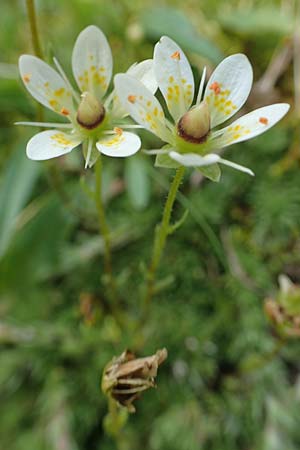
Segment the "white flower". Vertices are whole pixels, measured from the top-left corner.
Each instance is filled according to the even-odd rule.
[[[74,77],[81,92],[81,96],[74,90],[56,59],[54,59],[58,72],[39,58],[29,55],[22,55],[19,60],[19,68],[22,79],[27,89],[34,98],[42,104],[67,119],[70,123],[41,123],[19,122],[18,124],[58,128],[38,133],[28,142],[26,151],[29,158],[35,160],[45,160],[69,153],[82,142],[86,160],[86,167],[92,165],[100,154],[94,148],[108,156],[122,157],[129,156],[137,152],[141,145],[140,138],[135,134],[122,129],[127,128],[140,128],[136,125],[127,125],[122,121],[126,115],[114,90],[107,96],[107,92],[112,76],[112,57],[111,50],[105,36],[100,29],[95,26],[89,26],[80,33],[75,43],[72,56],[72,66]],[[146,60],[141,63],[131,66],[128,72],[131,76],[139,79],[143,86],[154,93],[158,89],[153,72],[153,60]],[[65,128],[68,132],[61,131]]]
[[[217,126],[231,118],[244,104],[250,92],[253,78],[252,67],[246,56],[242,54],[232,55],[223,60],[214,71],[204,89],[206,71],[204,70],[194,106],[192,106],[195,88],[193,74],[189,63],[181,48],[172,40],[164,35],[155,46],[154,55],[154,71],[159,88],[165,100],[173,121],[167,119],[159,102],[141,83],[128,74],[119,74],[115,76],[115,87],[123,106],[135,120],[139,124],[153,133],[168,144],[163,149],[150,151],[148,153],[157,154],[156,165],[164,167],[175,167],[179,165],[201,167],[205,174],[210,173],[202,166],[208,166],[217,163],[221,163],[253,175],[251,170],[222,158],[215,152],[223,147],[252,138],[266,131],[281,119],[288,111],[290,105],[282,103],[263,107],[241,117],[228,126],[222,129],[214,130]]]

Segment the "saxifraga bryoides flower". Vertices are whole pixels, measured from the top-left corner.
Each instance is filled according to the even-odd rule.
[[[40,103],[67,119],[69,123],[53,123],[21,122],[17,124],[40,126],[58,129],[43,131],[37,134],[28,142],[26,151],[29,158],[35,160],[45,160],[69,153],[82,143],[87,167],[92,165],[99,155],[98,151],[108,156],[123,157],[132,155],[138,151],[141,145],[140,139],[136,134],[123,130],[140,127],[136,125],[125,124],[123,119],[126,115],[114,90],[107,95],[108,90],[112,75],[113,64],[111,50],[106,37],[100,29],[92,25],[84,29],[79,35],[75,43],[72,56],[72,65],[73,73],[81,95],[74,90],[56,59],[54,61],[57,67],[57,71],[37,57],[29,55],[21,55],[19,62],[19,68],[22,79],[28,91]],[[157,86],[153,72],[153,60],[147,60],[130,67],[127,73],[136,78],[152,92],[156,92]],[[61,130],[65,128],[67,132]]]

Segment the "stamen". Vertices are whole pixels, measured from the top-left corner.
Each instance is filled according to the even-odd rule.
[[[86,170],[89,165],[89,163],[91,155],[92,148],[93,144],[93,140],[91,139],[89,139],[88,144],[87,154],[86,158],[85,167]]]
[[[260,117],[259,120],[260,123],[264,125],[268,125],[269,122],[267,118],[265,117]]]
[[[204,67],[200,83],[199,88],[198,94],[197,96],[196,105],[200,103],[201,101],[202,96],[203,92],[204,86],[206,75],[206,67]]]
[[[128,97],[128,101],[133,104],[135,103],[137,96],[135,95],[129,95]]]
[[[17,125],[30,126],[36,127],[55,128],[71,128],[74,126],[70,124],[56,123],[37,122],[16,122],[13,124]]]
[[[179,51],[175,51],[171,56],[172,59],[177,60],[179,61],[180,59],[180,53]]]
[[[218,95],[221,91],[220,85],[219,83],[215,81],[215,82],[212,83],[209,87],[209,89],[213,90],[216,95]]]
[[[53,60],[56,66],[58,71],[64,80],[66,84],[72,93],[72,94],[76,101],[80,102],[80,97],[76,91],[74,89],[68,79],[62,67],[56,58],[57,57],[53,57]]]
[[[114,130],[115,133],[120,136],[123,134],[123,130],[121,128],[117,127],[115,127]]]

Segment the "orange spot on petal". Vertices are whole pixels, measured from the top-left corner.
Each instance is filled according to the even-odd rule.
[[[264,125],[268,125],[268,121],[269,122],[267,118],[265,117],[260,117],[259,120],[260,123]]]
[[[221,90],[220,85],[219,83],[215,81],[215,82],[212,83],[209,87],[209,89],[213,90],[216,95],[220,94]]]
[[[171,56],[172,59],[176,60],[180,60],[180,53],[179,51],[175,51]]]
[[[135,95],[129,95],[128,97],[128,101],[133,104],[134,103],[135,103],[137,96]]]
[[[31,75],[30,74],[26,74],[23,76],[23,80],[25,83],[29,83],[31,78]]]
[[[71,112],[67,109],[63,107],[60,111],[60,113],[66,116],[68,116],[70,113]]]

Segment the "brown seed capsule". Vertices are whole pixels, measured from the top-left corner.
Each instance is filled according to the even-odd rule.
[[[164,348],[157,351],[154,355],[142,358],[135,358],[135,355],[131,352],[127,350],[122,353],[119,357],[114,357],[112,361],[104,369],[102,381],[102,389],[105,394],[110,396],[121,405],[127,408],[129,412],[135,412],[133,401],[139,397],[141,392],[155,386],[155,378],[157,374],[158,367],[167,357],[167,350]]]
[[[82,99],[78,109],[76,118],[78,123],[83,127],[90,130],[95,128],[103,122],[105,115],[105,111],[104,107],[93,95],[88,92],[82,93]]]
[[[210,130],[210,115],[209,108],[206,102],[201,102],[200,104],[192,108],[186,113],[182,116],[177,125],[178,135],[188,142],[195,143],[201,143],[205,141]]]

